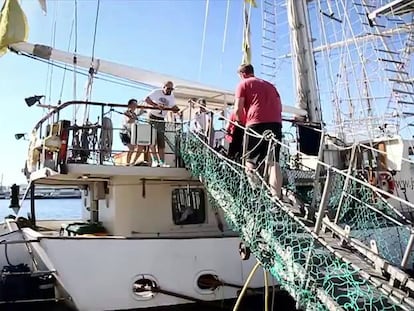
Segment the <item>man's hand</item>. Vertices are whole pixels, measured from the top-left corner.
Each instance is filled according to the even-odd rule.
[[[178,106],[174,106],[170,109],[175,113],[176,113],[180,111],[180,108]]]

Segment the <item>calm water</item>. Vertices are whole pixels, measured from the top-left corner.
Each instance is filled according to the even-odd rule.
[[[43,200],[36,200],[36,219],[40,220],[69,219],[81,219],[81,213],[82,203],[81,199],[45,199]],[[2,222],[5,216],[10,214],[14,215],[14,211],[9,208],[9,200],[0,200],[0,222]],[[19,216],[27,217],[27,215],[30,211],[30,200],[25,200],[22,205],[18,215]]]

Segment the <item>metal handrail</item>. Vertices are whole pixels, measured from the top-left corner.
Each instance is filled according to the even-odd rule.
[[[103,108],[105,107],[114,108],[114,107],[127,108],[128,106],[127,104],[109,103],[98,102],[78,101],[68,101],[61,104],[54,108],[50,111],[42,118],[38,121],[33,129],[34,131],[38,130],[41,125],[51,117],[56,114],[57,114],[62,110],[67,107],[74,105],[82,105],[99,106]],[[145,105],[138,105],[137,108],[141,109],[160,110],[160,108]],[[167,111],[171,111],[173,109],[169,108],[163,108],[163,110]]]

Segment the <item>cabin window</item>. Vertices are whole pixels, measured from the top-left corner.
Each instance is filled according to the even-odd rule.
[[[197,188],[177,188],[172,191],[172,212],[173,220],[175,225],[181,225],[200,224],[204,223],[206,219],[205,204],[205,198],[203,189]]]

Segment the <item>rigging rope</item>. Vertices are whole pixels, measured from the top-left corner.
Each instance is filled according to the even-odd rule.
[[[123,79],[118,77],[114,77],[108,74],[105,74],[101,73],[99,77],[95,77],[95,79],[99,79],[100,80],[118,85],[124,86],[140,90],[143,90],[148,91],[153,89],[154,88],[143,83],[133,82],[127,79]],[[20,52],[19,55],[25,56],[32,59],[48,64],[50,64],[49,63],[58,68],[64,69],[71,72],[74,72],[74,69],[66,68],[62,65],[58,64],[59,63],[49,61],[32,55],[26,53]],[[85,72],[85,70],[81,69],[77,71],[77,74],[87,77],[89,72]],[[103,77],[108,77],[106,78]]]
[[[48,101],[49,105],[51,105],[52,92],[53,74],[53,68],[52,64],[49,64],[47,70],[46,79],[45,92],[44,90],[45,97],[45,101]],[[50,41],[50,45],[53,49],[55,46],[56,40],[57,18],[57,14],[59,2],[55,2],[54,7],[54,11],[53,15],[51,35]],[[43,112],[45,112],[47,108],[43,108]]]
[[[230,0],[227,0],[227,3],[225,21],[224,28],[222,46],[222,51],[220,65],[220,76],[222,76],[223,70],[223,58],[225,50],[227,35],[228,24],[230,7]]]
[[[67,64],[65,64],[63,70],[64,68],[62,79],[61,88],[59,98],[60,103],[62,100],[63,93],[66,76],[67,68]],[[69,41],[67,51],[70,51],[70,47],[72,42],[72,38],[74,29],[74,18],[72,21],[69,37]]]
[[[91,62],[89,70],[89,74],[86,87],[85,93],[85,101],[89,101],[91,99],[92,93],[94,74],[95,74],[94,63],[95,50],[97,31],[99,15],[100,5],[100,0],[97,0],[97,4],[95,20],[94,31],[92,47],[91,60]],[[89,119],[90,109],[89,105],[85,105],[84,115],[84,119],[83,121],[84,123]]]
[[[73,100],[77,100],[77,94],[76,90],[77,86],[76,80],[77,70],[77,56],[78,36],[78,0],[74,0],[74,26],[75,30],[74,41],[73,72]],[[79,105],[74,105],[73,118],[73,122],[76,123],[78,108],[79,110]]]
[[[205,43],[207,27],[208,18],[209,8],[209,0],[206,0],[205,13],[204,23],[202,40],[201,51],[200,59],[198,77],[199,82],[201,78],[201,74],[203,63],[204,55]]]
[[[92,65],[93,63],[95,52],[95,48],[97,32],[98,22],[100,6],[100,0],[98,0],[97,5],[95,21],[94,30],[93,40],[92,51]]]
[[[54,20],[52,38],[52,47],[55,48],[56,44],[56,40],[57,22],[57,15],[59,2],[57,2],[55,3],[54,12]],[[49,91],[48,100],[50,106],[51,104],[52,91],[53,83],[53,66],[51,66],[51,71],[49,85]]]
[[[405,310],[368,279],[364,278],[352,263],[348,262],[323,240],[316,236],[281,202],[270,199],[268,187],[262,183],[252,188],[243,166],[226,158],[206,145],[197,134],[183,131],[181,139],[181,157],[194,177],[199,177],[203,181],[212,204],[223,210],[228,224],[234,231],[239,232],[242,239],[263,266],[274,275],[281,286],[286,288],[305,310],[327,310],[326,301],[345,307],[349,310],[371,309],[376,310]],[[400,244],[407,245],[410,232],[406,226],[397,226],[382,215],[396,219],[400,219],[383,201],[375,199],[378,195],[371,188],[353,180],[346,187],[344,175],[339,171],[334,171],[333,187],[329,194],[328,210],[331,215],[338,209],[339,198],[344,191],[350,195],[345,196],[344,203],[340,210],[339,225],[343,227],[348,224],[351,228],[350,236],[363,242],[368,248],[372,239],[376,240],[380,256],[397,266],[401,261]],[[286,163],[281,163],[284,175],[291,176],[287,187],[295,188],[302,181],[309,179],[313,181],[314,169],[307,172],[291,170]],[[304,192],[305,204],[311,204],[313,194]],[[367,202],[381,212],[365,208]],[[400,241],[389,238],[401,235]],[[296,173],[309,173],[301,177]],[[352,198],[361,198],[360,202]],[[304,190],[296,189],[299,193]]]

